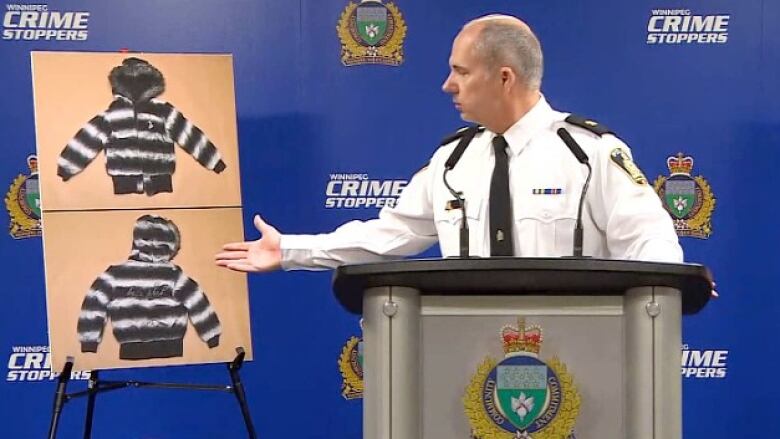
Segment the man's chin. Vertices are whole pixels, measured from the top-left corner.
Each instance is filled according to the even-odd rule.
[[[460,109],[458,109],[460,116],[463,121],[470,122],[474,122],[473,116],[469,114]]]

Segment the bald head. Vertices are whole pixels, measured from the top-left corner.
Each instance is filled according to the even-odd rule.
[[[474,25],[482,24],[490,22],[501,22],[507,25],[511,25],[519,27],[524,29],[528,32],[532,32],[531,31],[530,27],[524,22],[518,18],[513,16],[501,14],[492,14],[474,19],[464,25],[464,28]]]
[[[536,91],[540,89],[543,72],[543,57],[539,41],[527,24],[515,17],[507,15],[495,14],[481,17],[468,22],[463,28],[461,34],[474,34],[473,49],[491,68],[507,67],[511,68],[529,90]]]

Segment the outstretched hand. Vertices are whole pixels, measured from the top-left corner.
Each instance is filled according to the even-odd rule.
[[[254,216],[254,225],[261,234],[260,238],[254,241],[238,242],[225,244],[222,248],[223,251],[215,255],[215,264],[239,272],[264,272],[273,271],[281,268],[281,254],[280,241],[281,235],[277,229],[263,221],[259,215]]]

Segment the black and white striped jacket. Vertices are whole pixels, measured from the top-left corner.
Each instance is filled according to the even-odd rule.
[[[189,320],[202,340],[211,348],[218,346],[222,329],[218,317],[201,288],[176,265],[172,261],[180,246],[179,230],[173,222],[159,216],[145,215],[137,220],[133,234],[133,249],[128,260],[118,265],[111,266],[94,281],[83,301],[77,327],[82,352],[96,352],[103,335],[104,325],[110,320],[115,338],[120,344],[120,359],[131,360],[182,356],[183,350],[182,342]]]
[[[107,160],[107,173],[113,178],[114,194],[145,193],[150,196],[162,192],[173,192],[171,176],[175,170],[175,158],[174,143],[178,144],[204,167],[217,173],[223,171],[226,166],[216,148],[204,133],[171,104],[155,98],[165,90],[163,75],[151,64],[137,58],[128,58],[119,66],[113,69],[109,76],[114,98],[108,109],[87,122],[67,144],[58,159],[58,175],[65,181],[82,171],[104,149]]]

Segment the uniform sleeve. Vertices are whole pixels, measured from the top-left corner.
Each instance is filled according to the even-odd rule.
[[[606,135],[598,141],[602,143],[595,149],[597,157],[594,164],[593,195],[589,198],[597,225],[605,231],[608,249],[611,257],[617,259],[640,260],[662,262],[683,262],[683,254],[670,216],[664,209],[659,198],[632,160],[630,149],[621,141],[612,135]]]
[[[57,174],[65,181],[84,170],[89,163],[93,161],[100,151],[105,147],[110,131],[110,126],[102,114],[94,117],[81,128],[65,147],[58,158],[57,165],[58,165]]]
[[[203,291],[195,281],[190,278],[181,270],[179,270],[179,277],[175,286],[174,297],[187,309],[190,321],[193,325],[200,338],[207,344],[209,348],[213,348],[219,345],[219,341],[222,330],[220,322],[217,315]]]
[[[330,233],[315,235],[283,235],[281,240],[282,256],[282,267],[286,270],[302,269],[313,270],[331,269],[347,263],[362,263],[389,260],[420,253],[436,243],[438,239],[433,220],[431,197],[433,171],[431,165],[415,174],[403,191],[394,207],[385,207],[380,212],[378,218],[366,221],[350,221]]]
[[[222,172],[226,166],[214,144],[208,139],[201,129],[193,124],[179,111],[171,105],[166,103],[169,112],[165,123],[165,127],[169,137],[178,144],[199,163],[204,167],[217,173]]]
[[[83,301],[80,312],[77,326],[77,330],[82,352],[97,352],[98,345],[101,342],[104,328],[107,318],[107,313],[108,305],[112,299],[112,277],[107,271],[98,277],[93,283]]]

